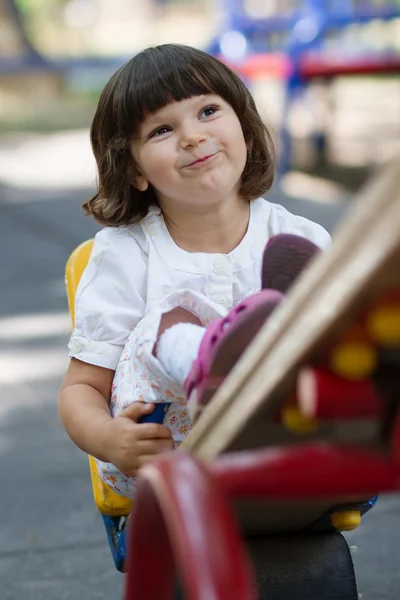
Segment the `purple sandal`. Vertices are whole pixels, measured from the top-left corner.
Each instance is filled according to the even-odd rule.
[[[193,363],[191,370],[185,382],[184,386],[188,399],[188,408],[194,422],[201,410],[209,401],[249,344],[273,311],[283,298],[282,294],[275,290],[263,290],[243,300],[233,308],[226,317],[215,321],[209,326],[201,342],[197,359]]]
[[[282,233],[274,236],[269,240],[264,250],[262,268],[262,288],[278,290],[283,294],[285,294],[314,256],[321,252],[320,248],[307,239],[293,234],[289,234]]]

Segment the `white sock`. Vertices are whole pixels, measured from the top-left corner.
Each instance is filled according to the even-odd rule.
[[[161,336],[157,345],[157,356],[164,368],[171,377],[183,385],[190,371],[193,361],[197,358],[200,344],[206,330],[205,328],[191,323],[179,323],[166,330]]]

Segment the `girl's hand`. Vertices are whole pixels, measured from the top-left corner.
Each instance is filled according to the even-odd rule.
[[[139,468],[159,454],[173,450],[174,444],[170,429],[166,426],[155,423],[139,423],[140,418],[151,413],[154,409],[154,404],[135,402],[106,424],[104,430],[104,449],[111,463],[115,465],[120,471],[128,476],[136,476]]]

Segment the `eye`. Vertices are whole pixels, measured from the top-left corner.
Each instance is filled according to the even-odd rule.
[[[157,137],[164,134],[168,132],[171,128],[168,126],[167,126],[164,125],[157,128],[150,133],[149,138]]]
[[[209,106],[204,107],[201,112],[200,115],[205,115],[205,117],[207,117],[211,116],[216,113],[219,109],[217,106],[213,105],[209,105]]]

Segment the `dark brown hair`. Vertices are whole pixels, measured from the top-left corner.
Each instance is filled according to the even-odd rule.
[[[240,78],[224,64],[204,52],[188,46],[173,44],[166,44],[144,50],[125,64],[111,77],[101,94],[91,128],[91,142],[98,169],[98,192],[82,206],[87,214],[92,215],[101,225],[118,226],[130,224],[146,216],[150,205],[157,205],[157,198],[151,184],[145,192],[138,191],[130,182],[133,162],[129,147],[130,141],[138,132],[145,115],[156,111],[173,101],[180,101],[200,94],[217,94],[232,106],[241,124],[248,151],[247,161],[241,179],[240,196],[249,201],[263,195],[272,185],[275,166],[275,152],[271,134],[259,116],[252,96]]]

